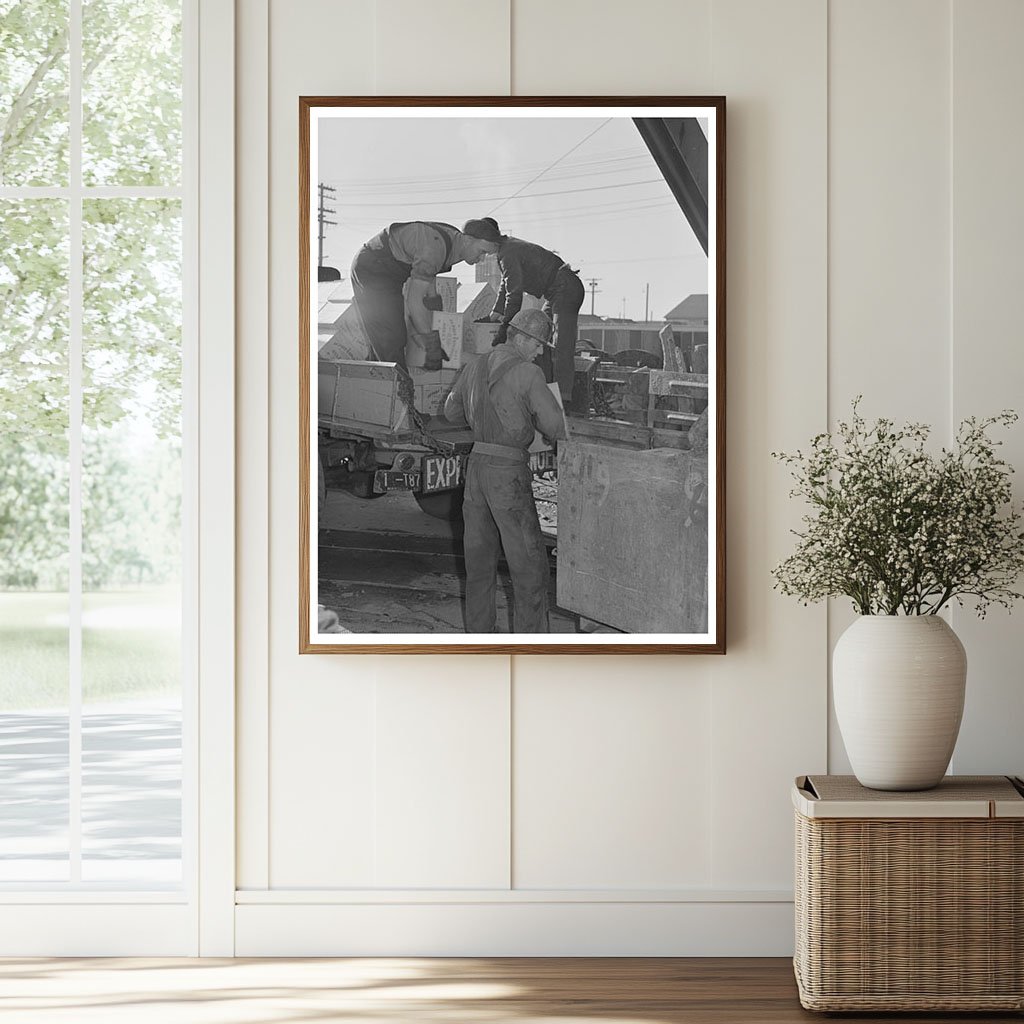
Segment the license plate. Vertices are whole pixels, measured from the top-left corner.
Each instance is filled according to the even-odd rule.
[[[453,489],[459,486],[462,481],[462,460],[460,456],[429,455],[422,458],[421,463],[421,489],[424,494]]]
[[[374,475],[374,492],[380,494],[393,490],[408,490],[415,491],[419,489],[421,476],[419,472],[407,472],[388,470],[377,470]]]

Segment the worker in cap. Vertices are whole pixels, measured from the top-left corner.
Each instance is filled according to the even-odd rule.
[[[501,343],[504,339],[507,326],[522,307],[524,294],[528,293],[544,300],[543,310],[554,320],[554,351],[544,355],[539,363],[548,381],[557,381],[564,405],[568,407],[572,399],[579,312],[585,296],[585,289],[577,272],[557,254],[537,244],[501,234],[496,221],[488,217],[483,220],[491,225],[499,240],[497,258],[502,277],[494,307],[485,320],[503,324],[494,343]]]
[[[564,414],[534,361],[551,342],[552,325],[542,310],[520,311],[509,323],[507,340],[462,369],[444,405],[445,418],[454,423],[469,423],[475,440],[468,460],[463,507],[464,529],[464,555],[467,575],[465,620],[467,633],[496,633],[497,564],[502,549],[512,578],[515,633],[548,633],[548,561],[534,500],[528,450],[537,429],[551,442],[566,437]]]
[[[465,232],[445,223],[413,221],[391,224],[363,245],[352,263],[351,274],[354,301],[376,359],[405,365],[405,348],[408,340],[406,318],[411,322],[411,337],[426,350],[425,369],[438,370],[448,355],[442,350],[439,332],[433,330],[433,312],[442,308],[435,281],[437,275],[451,270],[454,264],[461,262],[475,264],[486,254],[497,252],[497,230],[485,223],[478,233]],[[469,221],[467,227],[481,222]]]

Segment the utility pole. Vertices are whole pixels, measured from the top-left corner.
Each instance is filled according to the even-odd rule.
[[[601,279],[594,279],[592,278],[587,281],[587,284],[591,294],[591,315],[594,315],[595,305],[595,295],[600,290],[596,287]]]
[[[626,297],[623,295],[622,302],[621,318],[625,320],[626,306]]]
[[[321,183],[318,187],[319,198],[318,223],[319,227],[318,244],[318,267],[322,267],[324,263],[324,254],[325,226],[336,226],[337,222],[325,219],[325,214],[335,214],[336,210],[325,207],[326,193],[332,193],[331,200],[336,190],[335,188]]]
[[[650,287],[649,282],[646,284],[645,295],[645,314],[644,321],[647,322],[649,321],[649,307]]]

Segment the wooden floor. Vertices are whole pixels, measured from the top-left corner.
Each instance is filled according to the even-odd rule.
[[[4,1024],[318,1024],[343,1020],[352,1024],[431,1024],[438,1021],[471,1024],[728,1024],[735,1022],[803,1022],[832,1019],[800,1009],[789,959],[296,959],[250,960],[132,959],[0,959],[0,1021]],[[915,1023],[964,1020],[1022,1023],[1021,1014],[878,1015],[845,1015],[849,1021],[909,1021]]]

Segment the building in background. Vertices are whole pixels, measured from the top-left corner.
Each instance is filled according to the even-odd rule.
[[[667,322],[671,327],[680,355],[680,367],[692,372],[707,373],[708,313],[708,294],[696,293],[689,296],[669,311],[662,320],[644,321],[581,314],[579,318],[579,335],[581,340],[612,356],[631,361],[636,365],[662,365],[662,343],[660,334]],[[644,358],[644,352],[655,361],[649,364]]]

